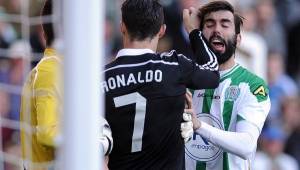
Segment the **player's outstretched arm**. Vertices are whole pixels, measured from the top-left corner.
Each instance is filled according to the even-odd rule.
[[[226,151],[236,155],[246,160],[249,159],[252,154],[256,150],[257,140],[259,136],[259,132],[258,128],[254,125],[246,121],[242,121],[238,122],[236,126],[237,132],[234,132],[221,130],[210,125],[204,122],[199,121],[197,118],[193,117],[193,122],[195,130],[195,132],[199,134],[214,144],[220,147]]]

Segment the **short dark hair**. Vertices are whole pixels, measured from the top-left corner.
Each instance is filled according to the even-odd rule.
[[[128,32],[131,39],[132,40],[143,40],[147,38],[153,38],[159,31],[164,22],[164,17],[163,8],[160,3],[156,0],[126,0],[122,5],[121,12],[122,10],[122,20],[126,27]]]
[[[244,18],[235,12],[234,8],[229,2],[225,1],[214,1],[205,5],[199,9],[200,13],[199,14],[199,18],[201,19],[200,30],[203,30],[204,25],[204,21],[203,23],[205,16],[206,16],[211,13],[214,12],[222,10],[230,11],[234,16],[235,31],[237,35],[238,34],[239,34],[241,30],[241,26],[243,25],[243,20]]]
[[[46,45],[49,46],[53,43],[55,37],[54,36],[54,31],[52,22],[48,23],[49,22],[45,23],[43,21],[42,26],[44,33],[45,37],[44,37],[46,41]],[[52,0],[46,0],[43,7],[41,12],[41,16],[47,16],[52,15]]]

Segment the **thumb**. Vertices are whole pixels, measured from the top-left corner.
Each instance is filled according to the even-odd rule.
[[[183,12],[183,21],[188,21],[190,16],[190,11],[188,9],[184,9]]]

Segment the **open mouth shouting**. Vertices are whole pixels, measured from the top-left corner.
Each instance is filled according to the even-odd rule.
[[[211,37],[209,42],[211,47],[212,47],[215,52],[221,53],[221,54],[225,52],[226,48],[226,44],[224,39],[219,36],[213,36]]]

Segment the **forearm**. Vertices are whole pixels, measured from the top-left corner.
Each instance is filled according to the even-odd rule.
[[[203,36],[202,35],[201,31],[197,30],[199,29],[194,29],[189,35],[190,40],[192,49],[196,57],[195,60],[199,65],[205,69],[213,70],[218,70],[218,65],[217,60],[215,54],[211,51],[207,45]]]
[[[258,128],[245,121],[244,121],[237,123],[237,129],[239,129],[239,132],[233,132],[221,130],[205,123],[201,121],[201,127],[196,130],[196,132],[214,144],[220,147],[226,151],[236,155],[242,158],[243,159],[248,159],[255,150],[256,149],[257,141],[259,134]]]

